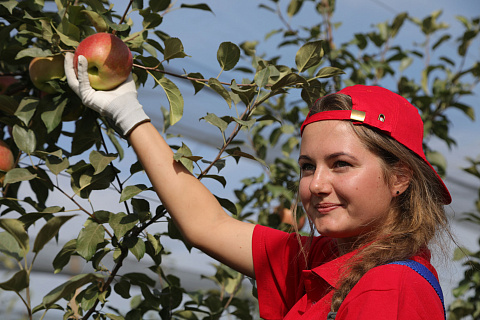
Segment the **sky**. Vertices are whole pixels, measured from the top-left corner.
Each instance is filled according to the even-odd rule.
[[[281,26],[279,20],[272,14],[258,8],[259,3],[271,3],[264,1],[245,0],[241,1],[227,0],[206,2],[214,12],[195,10],[180,10],[174,11],[165,16],[161,29],[171,36],[179,37],[182,41],[189,58],[183,59],[178,63],[188,72],[199,71],[206,77],[215,77],[219,70],[216,53],[221,42],[228,41],[238,44],[246,40],[258,40],[262,42],[268,32]],[[411,15],[421,18],[438,9],[443,9],[442,18],[453,26],[452,32],[457,28],[456,15],[472,16],[480,14],[480,2],[476,0],[406,0],[402,1],[390,0],[337,0],[337,7],[333,21],[343,23],[334,33],[335,42],[341,43],[350,39],[353,32],[371,30],[374,24],[390,20],[400,12],[407,11]],[[431,144],[447,155],[449,165],[446,183],[452,193],[454,201],[449,210],[459,213],[471,209],[480,182],[473,180],[459,168],[467,164],[464,158],[475,150],[480,154],[479,124],[470,122],[466,117],[459,114],[452,114],[453,126],[450,132],[459,144],[452,152],[436,140]],[[171,129],[171,133],[179,133],[196,138],[186,140],[194,154],[202,154],[207,158],[215,154],[215,150],[211,145],[211,141],[217,141],[215,129],[197,120],[208,112],[224,112],[226,105],[222,100],[212,95],[204,94],[193,96],[193,90],[190,85],[176,81],[185,98],[185,114],[183,119]],[[164,265],[193,275],[188,279],[192,284],[193,289],[200,284],[194,274],[200,272],[208,273],[214,269],[210,266],[211,260],[194,250],[192,254],[188,253],[178,241],[166,241],[165,245],[172,251],[172,255],[166,258]],[[227,166],[222,172],[229,182],[225,190],[215,183],[206,183],[214,192],[226,197],[232,196],[232,192],[247,171],[249,177],[262,172],[264,168],[250,161],[241,161],[239,166]],[[139,99],[156,125],[161,126],[160,106],[169,106],[160,88],[152,89],[148,86],[139,90]],[[459,270],[449,264],[440,274],[447,302],[452,300],[449,292],[459,275]],[[34,298],[38,303],[44,288],[53,288],[53,284],[66,280],[58,277],[52,277],[42,273],[35,281]],[[99,193],[90,200],[98,208],[107,205],[110,211],[120,211],[124,208],[105,193]],[[466,225],[454,225],[461,237],[461,241],[470,244],[469,240],[478,238],[478,233]],[[292,25],[319,18],[304,8],[301,15],[291,21]],[[50,250],[39,258],[39,263],[48,264],[61,246],[50,245]],[[60,232],[60,242],[69,240],[81,225],[71,223],[68,232]],[[259,46],[259,51],[272,52],[276,43],[274,38]],[[296,49],[292,49],[283,55],[288,64],[293,65]],[[85,272],[89,269],[81,264],[72,267],[71,272]],[[122,12],[126,1],[113,1],[116,10]],[[471,59],[480,60],[480,46],[476,44],[476,49],[472,53]],[[410,34],[408,29],[399,36],[407,43],[411,43]],[[126,163],[131,162],[135,157],[130,148],[126,156]],[[143,194],[156,204],[155,196],[151,191]],[[453,181],[459,180],[464,184],[474,187],[474,189],[463,188]],[[140,175],[130,182],[145,182],[145,176]],[[132,261],[129,268],[140,268],[146,266],[139,266]],[[232,75],[225,74],[221,80],[229,81]],[[183,1],[179,3],[197,4],[201,1]],[[472,101],[478,101],[479,93],[477,89]],[[67,208],[72,206],[66,200],[62,200]],[[289,1],[279,1],[284,8]],[[170,68],[175,69],[177,64],[171,62]],[[476,105],[477,114],[480,114],[480,108]],[[67,186],[69,181],[63,181]]]

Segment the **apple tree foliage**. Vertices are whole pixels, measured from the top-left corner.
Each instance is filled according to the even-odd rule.
[[[455,249],[454,261],[462,261],[465,268],[464,277],[460,282],[457,287],[453,289],[453,294],[456,299],[449,306],[450,315],[449,320],[456,320],[471,316],[470,317],[475,320],[480,319],[480,250],[475,251],[469,250],[469,248],[462,247]],[[475,202],[474,211],[465,213],[462,219],[474,225],[480,226],[480,188]],[[469,159],[470,166],[464,169],[468,173],[480,180],[480,159]],[[480,237],[477,242],[480,246]]]
[[[148,180],[137,184],[129,182],[143,173],[139,162],[126,163],[125,150],[129,148],[109,120],[84,107],[63,79],[45,79],[57,92],[48,95],[32,85],[27,67],[33,58],[73,52],[83,38],[97,32],[113,32],[128,45],[134,56],[133,74],[138,86],[153,83],[153,89],[168,107],[157,109],[163,114],[162,133],[176,152],[175,159],[180,161],[200,179],[216,181],[226,187],[229,176],[222,176],[222,168],[249,160],[258,161],[265,169],[263,175],[242,179],[242,187],[234,190],[235,199],[217,198],[225,209],[238,219],[289,230],[274,212],[277,206],[289,207],[294,204],[298,173],[295,156],[299,145],[299,127],[313,101],[325,94],[351,84],[380,84],[399,92],[419,108],[425,123],[425,138],[436,136],[452,148],[456,141],[449,133],[451,122],[447,112],[455,108],[474,121],[474,109],[463,100],[471,94],[480,78],[480,63],[467,60],[471,45],[478,37],[480,19],[457,18],[463,31],[452,35],[439,10],[424,18],[417,18],[401,12],[391,21],[379,23],[366,33],[352,33],[350,41],[338,44],[333,34],[340,23],[334,23],[335,0],[264,1],[258,4],[265,15],[277,15],[283,26],[268,33],[264,41],[279,39],[274,52],[260,53],[260,43],[249,34],[243,43],[222,42],[218,44],[216,75],[207,75],[192,69],[178,74],[163,69],[172,60],[195,59],[195,52],[185,52],[181,38],[168,35],[161,25],[172,10],[197,10],[199,15],[213,13],[208,3],[189,4],[168,1],[44,0],[8,1],[0,1],[0,79],[13,76],[18,80],[0,95],[0,138],[9,144],[16,156],[16,168],[6,173],[0,201],[0,245],[5,266],[16,263],[8,277],[0,282],[1,290],[14,292],[25,307],[26,319],[62,315],[64,319],[141,319],[145,317],[167,319],[218,319],[224,316],[241,319],[258,318],[255,300],[244,291],[244,276],[222,265],[216,265],[216,274],[205,277],[214,283],[216,289],[187,291],[181,279],[165,271],[161,258],[170,253],[161,243],[168,238],[184,241],[163,206],[147,200],[143,195],[151,190]],[[209,158],[193,153],[185,141],[168,133],[188,109],[178,85],[179,81],[190,81],[196,95],[214,92],[224,102],[225,112],[216,114],[205,111],[201,120],[217,128],[222,142],[215,157]],[[59,286],[45,289],[41,303],[32,306],[31,291],[36,258],[50,241],[66,235],[78,219],[83,222],[80,230],[64,243],[52,261],[53,273],[62,273],[73,257],[83,260],[88,267]],[[113,213],[108,203],[94,202],[95,195],[107,191],[115,194],[124,209]],[[478,304],[463,300],[450,310],[452,314],[478,314]],[[414,26],[416,34],[411,46],[400,45],[398,38],[407,23]],[[446,165],[442,155],[425,144],[429,159],[444,174]],[[288,21],[302,16],[307,9],[319,16],[309,25],[291,25]],[[149,267],[148,272],[123,272],[130,258]],[[282,54],[293,48],[296,53],[293,61],[283,61]],[[445,56],[441,51],[453,43],[457,49]],[[113,296],[128,302],[122,306],[112,304]],[[472,277],[469,289],[479,287],[478,277]],[[169,225],[165,232],[159,232],[159,222]],[[71,182],[68,187],[58,181],[65,177]]]

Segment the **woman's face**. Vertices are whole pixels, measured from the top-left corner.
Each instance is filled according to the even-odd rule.
[[[384,174],[381,159],[366,148],[346,121],[329,120],[312,123],[305,127],[303,134],[299,160],[301,175],[299,190],[300,197],[305,210],[319,233],[330,237],[337,238],[340,243],[351,243],[357,237],[384,223],[395,191],[387,183]]]

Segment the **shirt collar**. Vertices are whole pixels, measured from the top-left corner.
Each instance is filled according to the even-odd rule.
[[[342,272],[344,266],[350,258],[354,256],[358,252],[359,251],[355,250],[345,254],[310,270],[326,281],[330,286],[335,287]]]

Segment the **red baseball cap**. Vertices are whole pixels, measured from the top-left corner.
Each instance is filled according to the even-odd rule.
[[[357,124],[364,124],[378,129],[390,136],[412,151],[425,161],[434,172],[443,187],[443,203],[447,204],[451,203],[451,196],[443,181],[431,164],[427,160],[423,150],[423,134],[424,132],[423,123],[417,108],[410,103],[403,97],[387,89],[377,86],[355,85],[342,89],[336,93],[350,96],[352,100],[352,110],[339,110],[319,112],[312,115],[308,114],[301,127],[302,135],[304,127],[311,123],[326,120],[350,120]]]

